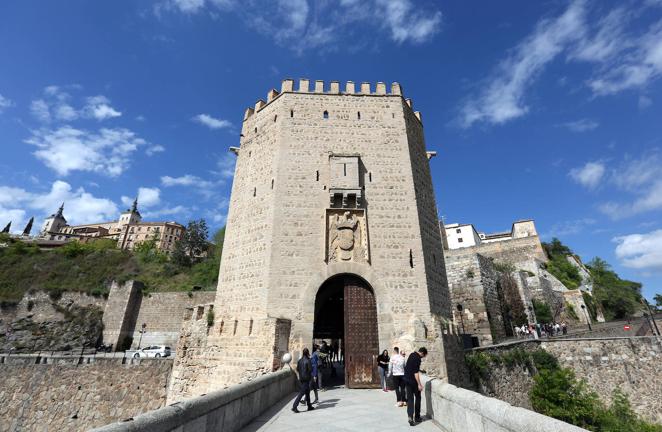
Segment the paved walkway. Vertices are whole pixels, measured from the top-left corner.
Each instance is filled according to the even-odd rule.
[[[320,403],[313,412],[306,412],[305,405],[301,405],[299,414],[292,413],[291,407],[296,394],[282,400],[246,427],[242,432],[296,432],[300,431],[329,432],[339,432],[354,431],[369,432],[373,431],[386,432],[409,430],[420,432],[441,432],[431,419],[426,420],[415,427],[409,427],[407,420],[406,407],[396,407],[395,392],[386,393],[380,390],[350,390],[343,386],[333,388],[319,393]],[[425,417],[426,410],[425,397],[423,397],[421,415]]]

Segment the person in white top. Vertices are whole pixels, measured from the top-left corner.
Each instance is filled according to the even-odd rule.
[[[389,363],[388,375],[392,377],[395,388],[397,402],[397,406],[400,407],[404,406],[406,402],[405,385],[403,377],[404,377],[405,357],[399,353],[399,347],[394,347],[392,356]]]

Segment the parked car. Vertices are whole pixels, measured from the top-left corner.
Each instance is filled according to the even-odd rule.
[[[168,346],[159,345],[161,346],[153,345],[155,346],[148,346],[139,350],[135,351],[133,354],[133,358],[140,358],[151,357],[156,358],[167,357],[171,355],[171,348]]]

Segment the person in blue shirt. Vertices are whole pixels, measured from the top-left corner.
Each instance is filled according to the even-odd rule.
[[[311,357],[312,371],[312,381],[311,386],[313,390],[315,395],[315,399],[312,404],[318,404],[318,390],[321,386],[321,373],[319,353],[319,348],[317,345],[313,345],[313,353]]]

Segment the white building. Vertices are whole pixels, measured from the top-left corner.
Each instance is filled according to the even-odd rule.
[[[518,238],[523,238],[538,235],[533,220],[521,220],[513,223],[512,227],[510,231],[487,234],[483,232],[478,232],[472,224],[458,224],[460,223],[445,224],[441,223],[441,229],[444,246],[447,250],[453,250],[467,247],[478,246],[485,243],[489,243],[512,240]]]

